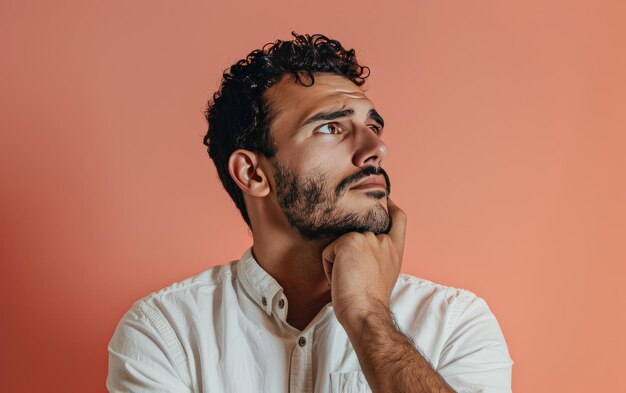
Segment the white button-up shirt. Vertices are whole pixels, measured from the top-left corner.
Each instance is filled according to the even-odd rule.
[[[308,392],[371,392],[360,368],[357,356],[345,331],[334,315],[332,304],[328,303],[302,332],[286,322],[289,306],[282,287],[256,262],[249,247],[240,260],[212,268],[154,293],[136,302],[122,318],[109,344],[109,371],[106,383],[109,392],[239,392],[243,393]],[[392,292],[391,307],[401,331],[411,338],[419,351],[452,388],[459,392],[505,393],[511,391],[512,362],[500,326],[485,301],[469,291],[442,285],[401,273]]]

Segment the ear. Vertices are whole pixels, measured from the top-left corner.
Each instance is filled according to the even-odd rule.
[[[269,194],[270,190],[270,186],[266,174],[260,166],[258,158],[256,154],[244,149],[237,149],[229,156],[228,168],[230,175],[237,185],[241,188],[243,192],[255,197],[263,197]]]

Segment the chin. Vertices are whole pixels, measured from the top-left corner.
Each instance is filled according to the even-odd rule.
[[[362,219],[361,225],[357,225],[359,232],[365,232],[369,231],[376,234],[387,233],[389,232],[391,224],[391,219],[385,207],[379,202],[376,206],[370,207],[360,212]]]

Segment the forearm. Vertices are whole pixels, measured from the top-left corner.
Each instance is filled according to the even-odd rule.
[[[426,358],[418,351],[409,338],[400,332],[389,309],[382,305],[377,310],[357,319],[353,318],[354,322],[344,324],[350,340],[356,352],[359,362],[370,387],[374,393],[392,392],[407,393],[455,393],[431,366]]]

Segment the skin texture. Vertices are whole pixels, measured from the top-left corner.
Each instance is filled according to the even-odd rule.
[[[288,323],[303,331],[324,306],[331,301],[336,316],[350,338],[367,381],[374,392],[452,392],[426,360],[397,328],[390,310],[390,295],[401,269],[407,219],[405,213],[389,198],[390,180],[380,166],[388,151],[382,137],[382,125],[370,111],[374,106],[361,89],[345,77],[317,72],[313,86],[303,86],[294,82],[293,76],[288,74],[266,91],[265,96],[277,114],[271,125],[271,135],[279,150],[272,159],[241,149],[234,151],[229,160],[229,172],[242,190],[252,225],[254,258],[283,288],[289,303]],[[352,116],[302,125],[308,118],[317,113],[343,109],[354,109]],[[372,179],[374,174],[386,184],[380,188],[352,189],[359,180]]]

